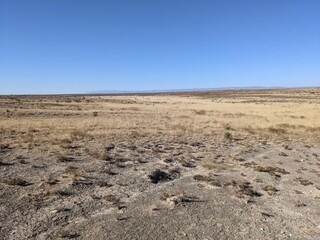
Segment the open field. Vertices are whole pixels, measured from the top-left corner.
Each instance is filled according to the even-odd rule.
[[[0,239],[197,239],[320,239],[320,88],[308,89],[253,90],[147,95],[94,96],[0,96]]]

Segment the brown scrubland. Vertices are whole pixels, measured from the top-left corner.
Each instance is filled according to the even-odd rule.
[[[0,96],[0,239],[227,239],[320,239],[320,88],[315,88],[297,89],[241,90],[155,94],[102,95]]]

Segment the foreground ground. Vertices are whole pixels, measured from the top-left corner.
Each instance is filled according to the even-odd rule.
[[[0,97],[0,239],[57,239],[61,238],[92,239],[320,239],[320,89],[290,89],[285,90],[235,91],[167,95],[113,96],[66,96]]]

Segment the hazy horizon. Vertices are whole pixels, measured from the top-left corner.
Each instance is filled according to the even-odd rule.
[[[204,92],[209,91],[207,92],[224,91],[229,91],[236,90],[234,91],[243,90],[261,90],[261,91],[265,90],[269,90],[298,89],[307,89],[320,88],[320,86],[306,86],[292,87],[270,86],[267,87],[263,86],[249,86],[247,87],[230,87],[208,88],[190,88],[182,89],[184,88],[176,89],[155,89],[145,90],[141,89],[133,90],[97,90],[82,92],[75,92],[53,93],[55,92],[49,93],[18,93],[14,94],[10,93],[6,94],[0,94],[0,96],[20,96],[53,95],[97,95],[101,94],[102,95],[106,94],[107,95],[112,94],[110,95],[117,94],[142,94],[162,93],[197,92]]]

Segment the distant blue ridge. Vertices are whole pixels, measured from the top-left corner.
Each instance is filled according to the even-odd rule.
[[[87,94],[125,94],[144,93],[170,93],[189,92],[198,92],[215,91],[234,90],[256,90],[279,89],[283,89],[286,87],[229,87],[225,88],[206,88],[186,89],[173,89],[165,90],[167,89],[161,90],[120,90],[122,91],[116,90],[98,90],[87,92]]]

